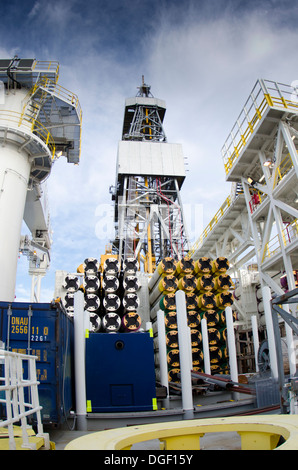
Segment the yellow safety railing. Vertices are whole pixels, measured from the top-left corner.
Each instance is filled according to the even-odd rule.
[[[269,107],[281,108],[298,113],[298,99],[295,95],[293,87],[268,80],[258,80],[255,85],[239,116],[222,148],[222,153],[226,175],[227,175],[245,147],[251,135]]]
[[[30,99],[39,89],[43,91],[44,97],[48,96],[48,93],[54,95],[69,104],[74,108],[75,108],[81,124],[82,118],[82,111],[80,103],[77,95],[46,77],[43,77],[40,81],[36,82],[32,89],[28,93],[26,97],[24,106],[22,116],[24,116],[26,108],[28,104]]]
[[[273,187],[275,188],[277,185],[284,177],[293,167],[293,163],[289,152],[283,159],[280,163],[276,170],[274,178]]]
[[[22,118],[22,114],[14,111],[8,110],[0,110],[0,126],[2,121],[5,124],[10,123],[11,127],[18,129],[21,127],[29,133],[33,133],[43,141],[47,145],[51,153],[53,159],[55,155],[55,142],[53,137],[47,128],[39,122],[35,120],[31,122],[26,120]]]
[[[48,72],[53,73],[56,75],[56,83],[59,77],[59,63],[56,61],[35,61],[32,68],[32,71],[44,72]]]
[[[298,220],[296,219],[288,225],[283,229],[281,233],[282,237],[282,244],[279,236],[275,235],[266,245],[262,255],[262,262],[268,259],[281,252],[282,245],[285,247],[292,243],[294,241],[298,239]]]
[[[201,246],[204,240],[208,235],[214,228],[223,217],[231,205],[232,203],[232,198],[230,194],[215,215],[206,227],[199,238],[197,240],[191,248],[188,253],[188,256],[192,257],[197,249]]]
[[[241,438],[241,450],[298,450],[298,415],[264,415],[256,416],[199,419],[151,424],[120,428],[88,434],[71,441],[64,450],[130,450],[133,444],[155,439],[159,439],[162,450],[200,450],[200,438],[209,433],[237,432]]]

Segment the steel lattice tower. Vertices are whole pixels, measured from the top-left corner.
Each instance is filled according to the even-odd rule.
[[[180,193],[181,187],[185,178],[184,158],[181,144],[168,144],[163,125],[166,108],[164,101],[156,98],[151,94],[150,87],[144,83],[144,76],[137,95],[126,100],[122,136],[118,146],[116,181],[112,197],[115,202],[114,218],[116,234],[112,249],[118,254],[121,260],[132,256],[139,260],[141,268],[144,272],[152,273],[160,259],[167,256],[171,256],[178,259],[188,252],[188,238],[186,230]]]

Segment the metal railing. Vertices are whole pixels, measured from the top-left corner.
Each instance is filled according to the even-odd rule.
[[[21,422],[22,448],[36,449],[36,444],[29,441],[27,422],[27,417],[36,414],[38,436],[44,439],[44,447],[50,449],[49,435],[43,433],[43,429],[40,412],[42,408],[39,404],[38,387],[39,383],[36,378],[36,356],[21,354],[0,349],[0,403],[4,403],[6,407],[6,419],[0,422],[0,427],[8,427],[9,449],[16,450],[16,443],[14,433],[14,424]]]
[[[228,174],[249,140],[266,111],[269,107],[280,108],[293,112],[298,113],[298,101],[297,92],[295,88],[289,85],[279,83],[268,80],[263,80],[259,79],[256,83],[231,131],[222,148],[222,155],[226,174]]]
[[[282,242],[280,239],[279,235],[275,235],[266,245],[262,257],[262,262],[263,262],[277,254],[281,252],[282,246],[286,247],[294,241],[298,239],[298,220],[296,219],[286,226],[281,232],[282,236]]]
[[[222,205],[196,241],[192,246],[188,253],[188,256],[192,257],[197,250],[202,246],[203,242],[216,226],[218,223],[224,216],[228,210],[233,204],[238,195],[243,193],[242,185],[240,189],[241,190],[237,190],[237,185],[233,185],[232,188],[231,193],[226,199]]]
[[[59,74],[59,63],[56,61],[35,61],[33,67],[32,66],[32,71],[38,73],[43,73],[47,72],[56,75],[56,81],[58,80]]]
[[[231,196],[228,196],[227,198],[220,208],[206,227],[200,236],[190,249],[188,253],[188,256],[192,257],[199,247],[202,245],[204,240],[208,235],[214,228],[223,217],[231,205],[232,204],[232,200]]]
[[[293,162],[289,153],[281,160],[281,161],[279,166],[278,166],[276,170],[273,185],[274,189],[279,183],[293,167]]]
[[[53,159],[55,155],[55,142],[53,137],[48,129],[39,122],[35,120],[30,121],[30,120],[23,119],[23,114],[21,113],[9,110],[0,110],[0,127],[2,122],[6,128],[8,123],[12,126],[10,127],[18,129],[22,127],[29,133],[33,133],[38,137],[46,144],[50,151]]]

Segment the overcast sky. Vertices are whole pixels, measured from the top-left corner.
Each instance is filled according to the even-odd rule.
[[[121,138],[125,98],[135,96],[143,74],[154,96],[166,101],[167,109],[164,124],[168,142],[182,144],[184,153],[188,158],[188,172],[182,191],[183,202],[187,210],[196,208],[201,216],[188,228],[194,241],[230,193],[231,185],[226,182],[221,153],[221,148],[257,79],[264,78],[289,84],[298,79],[297,53],[298,35],[298,3],[293,1],[189,0],[21,0],[0,1],[0,58],[10,58],[17,54],[20,58],[35,58],[39,60],[57,60],[60,64],[60,84],[78,95],[83,111],[82,150],[80,165],[74,166],[61,159],[56,162],[48,182],[53,241],[50,270],[42,282],[41,301],[50,301],[53,296],[56,270],[76,271],[77,266],[88,256],[100,257],[108,241],[103,230],[103,210],[113,207],[108,187],[115,183],[115,168],[118,142]],[[31,281],[26,258],[20,257],[15,300],[29,301]]]

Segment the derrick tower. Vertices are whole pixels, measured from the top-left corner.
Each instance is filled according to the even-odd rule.
[[[149,273],[153,272],[158,262],[163,258],[169,256],[179,259],[188,252],[188,242],[180,194],[180,190],[185,178],[184,158],[181,144],[168,143],[163,125],[166,108],[165,102],[153,96],[151,92],[151,87],[145,83],[143,78],[136,97],[126,99],[122,134],[122,138],[118,146],[115,188],[112,192],[112,198],[115,202],[114,211],[115,233],[115,239],[113,243],[113,249],[119,256],[120,261],[132,257],[138,259],[142,271]]]
[[[29,258],[29,273],[32,277],[32,300],[38,300],[41,279],[45,274],[50,262],[51,235],[49,214],[44,183],[50,174],[54,161],[63,154],[69,163],[78,163],[80,156],[81,126],[81,109],[77,96],[71,92],[58,85],[59,69],[58,62],[37,61],[36,59],[0,59],[0,222],[0,264],[1,268],[0,301],[14,301],[18,253],[20,248]],[[32,239],[21,237],[21,228],[23,219],[32,234]]]

